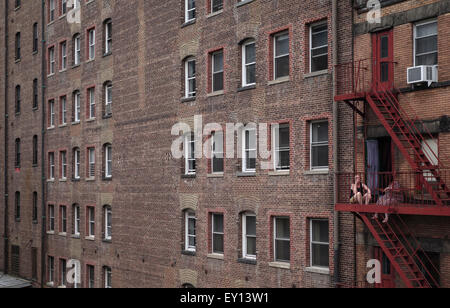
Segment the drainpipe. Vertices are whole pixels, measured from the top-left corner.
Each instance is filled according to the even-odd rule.
[[[45,148],[46,120],[45,114],[46,106],[45,102],[46,80],[46,49],[45,26],[45,0],[42,0],[41,13],[41,35],[42,39],[41,50],[41,107],[42,114],[41,125],[41,207],[42,217],[41,240],[41,288],[43,288],[45,284],[46,252],[46,190],[47,187],[45,169]]]
[[[9,217],[8,196],[9,187],[8,182],[8,169],[9,165],[8,160],[8,130],[9,126],[8,115],[8,84],[9,80],[8,75],[9,68],[8,64],[9,52],[9,34],[8,23],[9,1],[5,1],[5,11],[4,16],[5,26],[4,24],[5,32],[5,59],[4,57],[5,65],[5,73],[4,77],[5,81],[4,98],[5,117],[4,122],[4,151],[5,155],[4,160],[4,232],[3,236],[4,240],[4,273],[7,274],[8,272],[9,248],[8,215]]]
[[[339,121],[338,106],[334,101],[334,98],[336,94],[337,78],[336,70],[335,68],[338,63],[338,40],[337,33],[338,21],[337,23],[338,11],[337,0],[332,0],[332,40],[333,50],[332,54],[333,70],[333,142],[333,156],[334,176],[333,193],[334,191],[333,204],[336,204],[338,200],[338,180],[339,162],[338,131],[339,127],[338,122]],[[333,279],[335,284],[340,283],[340,275],[339,271],[340,265],[340,245],[341,245],[339,236],[340,232],[339,223],[340,225],[339,212],[334,211],[333,225],[334,227],[333,234],[334,238],[333,242],[334,252],[334,275]]]

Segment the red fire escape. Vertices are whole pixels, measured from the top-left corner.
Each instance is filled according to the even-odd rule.
[[[410,117],[401,105],[399,99],[400,91],[394,88],[393,82],[381,82],[379,78],[373,78],[371,83],[367,77],[371,68],[373,77],[375,68],[371,60],[362,60],[338,66],[336,72],[338,80],[336,102],[343,102],[348,105],[366,121],[367,117],[366,107],[370,109],[385,129],[409,166],[409,170],[398,171],[388,174],[367,174],[363,172],[359,173],[365,182],[371,177],[376,177],[381,189],[371,194],[378,196],[382,194],[382,189],[395,180],[403,184],[396,188],[401,201],[393,202],[386,206],[375,204],[373,199],[368,205],[350,204],[349,193],[355,174],[340,174],[337,179],[340,189],[339,203],[335,205],[337,211],[353,212],[362,220],[378,243],[398,275],[406,286],[412,288],[426,288],[439,286],[435,277],[439,277],[438,271],[400,215],[404,214],[415,215],[450,216],[450,190],[447,184],[450,175],[443,165],[438,156],[428,144],[427,140],[434,139],[433,135],[427,131],[425,124],[421,122],[417,116]],[[371,218],[376,213],[391,213],[391,218],[388,223],[383,223],[379,220]],[[394,66],[393,62],[386,65]]]

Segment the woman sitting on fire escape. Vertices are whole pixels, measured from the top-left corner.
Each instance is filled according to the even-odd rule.
[[[350,202],[352,204],[357,204],[355,203],[361,204],[365,203],[367,206],[372,198],[371,191],[368,186],[362,183],[360,175],[356,175],[355,178],[355,183],[351,185],[351,189]]]
[[[378,199],[377,204],[378,205],[385,206],[389,206],[403,202],[403,195],[400,190],[400,185],[398,181],[394,180],[393,180],[390,185],[386,188],[385,188],[383,192],[384,194]],[[389,217],[388,213],[385,213],[385,218],[382,223],[387,223],[389,218]],[[378,219],[378,214],[375,214],[373,218],[374,219]]]

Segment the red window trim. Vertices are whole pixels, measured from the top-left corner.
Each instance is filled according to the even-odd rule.
[[[222,214],[223,216],[223,228],[224,226],[223,233],[224,233],[223,240],[224,250],[223,255],[226,255],[227,250],[226,247],[226,210],[223,208],[218,208],[214,209],[207,209],[207,218],[208,220],[206,233],[208,236],[208,254],[212,254],[212,215],[215,214]]]
[[[274,249],[274,218],[289,218],[290,230],[290,257],[289,264],[293,264],[294,260],[293,259],[295,255],[293,241],[294,237],[293,226],[293,218],[294,214],[290,212],[289,212],[268,211],[269,223],[269,234],[268,238],[270,239],[269,248],[269,254],[268,256],[270,261],[268,262],[275,262]]]
[[[284,32],[288,32],[289,38],[289,78],[293,77],[292,76],[293,68],[294,57],[293,59],[293,29],[292,25],[282,27],[278,28],[267,33],[268,39],[268,63],[269,67],[268,72],[269,75],[267,80],[271,81],[275,80],[274,71],[274,39],[275,35],[280,34]]]
[[[289,126],[289,132],[290,136],[289,140],[290,154],[290,162],[289,171],[291,171],[292,172],[294,164],[293,165],[294,155],[294,139],[295,141],[293,134],[294,133],[293,126],[293,120],[291,119],[282,119],[284,120],[271,121],[269,126],[268,127],[269,130],[268,135],[268,150],[269,150],[271,154],[272,162],[271,170],[275,170],[275,159],[274,155],[272,142],[273,134],[272,135],[273,130],[273,126],[277,124],[279,125],[284,124],[288,124]]]
[[[311,26],[318,23],[325,22],[326,20],[328,27],[328,71],[332,70],[332,57],[331,57],[333,49],[332,48],[332,25],[331,23],[332,17],[329,13],[329,15],[319,17],[308,20],[304,22],[305,33],[304,34],[304,41],[306,42],[305,47],[304,57],[305,69],[304,74],[310,74],[310,46],[311,48],[310,36]]]
[[[309,117],[305,117],[301,118],[302,123],[303,121],[304,141],[305,148],[304,153],[304,165],[305,163],[304,171],[310,171],[311,162],[310,153],[311,152],[310,145],[310,126],[311,122],[318,121],[328,121],[328,144],[329,146],[328,169],[331,170],[333,169],[333,122],[332,115],[328,113],[324,113],[316,116]]]
[[[311,241],[310,237],[311,227],[311,220],[317,219],[328,220],[329,228],[329,268],[330,272],[334,272],[334,250],[332,249],[334,241],[333,240],[333,234],[334,226],[333,217],[328,213],[324,212],[320,212],[313,215],[306,215],[304,219],[305,219],[305,253],[306,267],[310,267],[311,261],[311,256],[310,245]]]
[[[223,55],[223,91],[225,94],[226,90],[226,79],[227,81],[226,74],[227,71],[226,66],[226,57],[225,46],[221,46],[208,50],[207,53],[207,61],[208,65],[207,70],[207,89],[208,93],[213,93],[212,78],[212,57],[213,53],[215,53],[219,51],[222,51]]]
[[[89,86],[86,89],[86,119],[89,120],[95,119],[97,115],[97,107],[96,90],[96,84]],[[94,111],[94,117],[91,118],[90,115],[90,99],[89,92],[92,88],[93,89],[94,95],[95,108]]]
[[[95,238],[97,226],[96,225],[96,211],[95,213],[96,206],[91,204],[92,205],[86,205],[85,209],[86,209],[86,230],[85,229],[86,235],[87,237],[91,237],[89,230],[90,219],[89,214],[89,209],[91,209],[91,207],[94,211],[94,224],[93,237]]]
[[[97,159],[96,146],[94,145],[87,145],[86,148],[86,160],[85,158],[86,164],[86,178],[90,179],[91,178],[89,172],[89,167],[90,163],[89,158],[89,151],[90,149],[94,149],[95,168],[95,172],[96,171],[97,167]],[[81,153],[80,151],[80,155],[81,157]],[[92,178],[95,178],[95,174],[94,177]]]
[[[47,75],[51,75],[56,74],[56,64],[57,66],[56,60],[57,56],[56,51],[55,44],[54,44],[47,46]],[[50,60],[50,51],[53,47],[54,52],[55,66],[55,72],[51,73],[50,70],[50,65],[51,67]]]
[[[60,72],[63,68],[62,67],[63,60],[62,62],[62,46],[65,42],[66,46],[66,66],[65,70],[67,69],[68,63],[68,45],[67,41],[69,41],[65,38],[64,38],[60,40],[58,44],[59,47],[58,52],[59,65],[58,65]]]
[[[85,34],[86,32],[85,47],[86,57],[86,61],[91,61],[95,59],[96,58],[97,48],[97,34],[96,27],[95,25],[91,25],[93,26],[87,28]],[[95,32],[95,36],[94,41],[95,47],[94,58],[92,59],[89,58],[89,32],[92,30],[96,31]]]

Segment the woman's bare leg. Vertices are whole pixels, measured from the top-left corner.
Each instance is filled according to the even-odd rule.
[[[385,220],[384,218],[383,223],[387,223],[389,219],[389,214],[386,213],[385,216]]]

